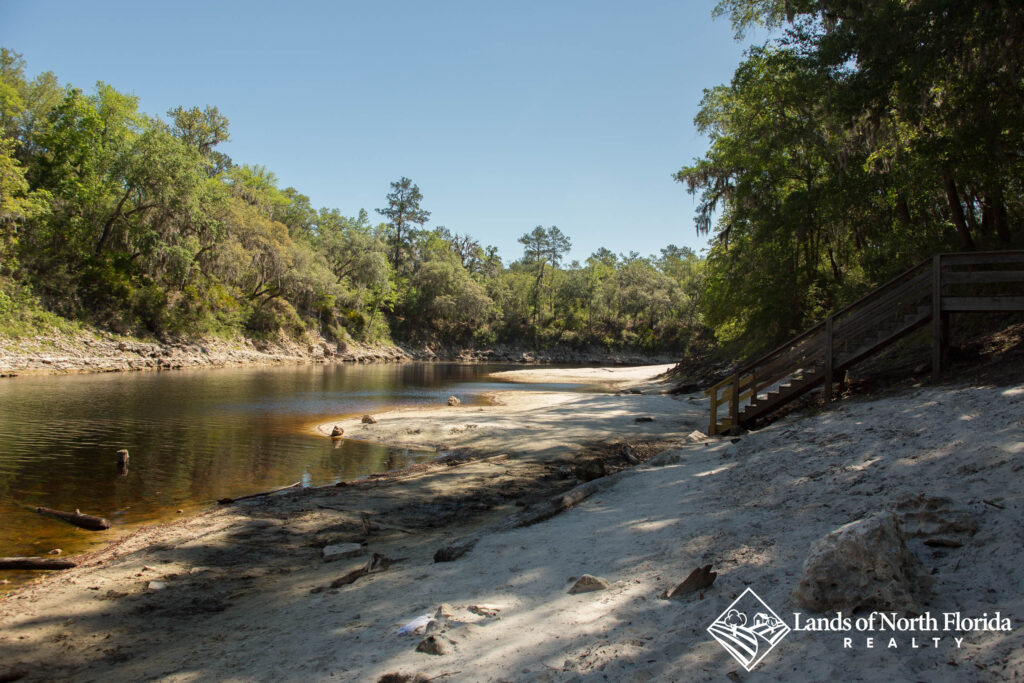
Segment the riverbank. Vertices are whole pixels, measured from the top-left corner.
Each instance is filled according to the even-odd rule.
[[[638,380],[639,368],[600,371],[612,383],[605,394],[496,393],[496,404],[381,413],[365,428],[340,421],[367,438],[397,439],[450,448],[447,460],[336,487],[294,490],[237,502],[177,523],[146,529],[82,560],[82,566],[24,587],[0,602],[0,674],[22,672],[25,680],[377,680],[386,674],[458,681],[679,680],[746,680],[747,675],[704,629],[748,586],[789,623],[799,607],[792,597],[811,544],[846,523],[926,498],[946,498],[942,514],[975,520],[977,532],[935,545],[918,536],[907,543],[936,582],[926,608],[934,614],[959,611],[967,618],[998,611],[1013,622],[1010,632],[965,632],[931,647],[930,633],[898,633],[897,648],[886,647],[890,633],[844,647],[842,633],[791,632],[756,671],[783,680],[1012,680],[1024,667],[1024,566],[1021,536],[1024,385],[972,384],[922,387],[844,402],[813,414],[793,414],[736,440],[691,434],[706,421],[706,401],[701,395],[668,396],[654,369]],[[705,563],[719,574],[713,585],[674,601],[658,597]],[[399,628],[419,616],[439,614],[429,654],[416,650],[426,634],[398,635]],[[585,573],[607,580],[605,590],[571,595],[568,588]],[[357,555],[325,563],[323,547],[358,542]],[[546,382],[568,381],[572,374],[541,368],[524,372]],[[580,483],[592,475],[585,462],[603,461],[605,476]]]
[[[54,374],[120,372],[212,367],[229,367],[313,363],[348,363],[426,361],[547,363],[597,363],[617,365],[636,365],[655,362],[671,362],[676,359],[670,354],[651,356],[628,352],[609,352],[596,349],[580,350],[561,348],[540,351],[502,345],[486,349],[466,349],[455,347],[405,347],[397,345],[342,344],[321,339],[312,339],[306,343],[211,339],[181,342],[144,341],[95,331],[83,331],[76,334],[58,333],[13,339],[0,337],[0,377],[28,374]]]

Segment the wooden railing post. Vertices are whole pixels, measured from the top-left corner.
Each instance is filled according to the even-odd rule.
[[[710,399],[710,417],[708,433],[710,435],[715,435],[717,431],[717,417],[718,395],[719,391],[717,387],[713,387],[711,392]]]
[[[739,430],[739,423],[738,419],[739,407],[740,381],[740,374],[736,373],[733,378],[733,381],[731,386],[732,392],[730,399],[730,416],[731,420],[730,429],[735,432]]]
[[[829,316],[825,322],[825,341],[824,360],[825,364],[824,371],[824,399],[826,403],[831,402],[833,397],[833,360],[834,356],[833,339],[833,332],[834,320],[833,316]]]
[[[943,372],[946,349],[946,320],[942,310],[942,254],[934,254],[932,264],[932,374],[934,379],[938,379]]]

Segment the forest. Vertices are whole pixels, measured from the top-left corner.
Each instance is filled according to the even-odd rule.
[[[281,187],[270,168],[231,159],[217,149],[229,136],[229,121],[215,106],[177,107],[157,117],[139,111],[137,99],[100,82],[90,91],[63,84],[50,72],[28,79],[23,56],[4,48],[0,66],[0,334],[17,335],[76,320],[120,333],[161,338],[322,336],[339,341],[437,343],[480,347],[498,343],[689,353],[712,344],[725,354],[750,353],[785,338],[934,252],[1020,248],[1024,239],[1024,5],[1006,0],[959,4],[943,0],[848,3],[831,0],[721,0],[714,13],[730,20],[738,38],[757,28],[771,37],[747,51],[731,82],[705,91],[695,123],[709,149],[673,175],[697,201],[696,230],[710,239],[706,255],[670,245],[651,257],[598,250],[583,262],[564,262],[572,239],[555,226],[524,227],[522,256],[508,264],[470,235],[430,226],[429,199],[405,176],[382,189],[381,207],[369,212],[314,207],[296,187]]]
[[[711,236],[700,312],[720,344],[749,352],[788,336],[936,252],[1003,249],[1024,247],[1024,4],[1013,0],[966,2],[931,0],[845,2],[834,0],[721,0],[714,12],[730,19],[738,37],[753,29],[770,29],[775,38],[749,50],[730,83],[705,91],[695,124],[709,139],[708,153],[679,170],[676,177],[699,200],[696,228]]]
[[[281,187],[270,168],[237,162],[217,149],[229,136],[229,120],[214,106],[178,107],[157,118],[139,111],[137,99],[101,82],[90,92],[61,84],[52,72],[26,79],[24,57],[5,48],[0,56],[0,174],[0,334],[27,334],[74,320],[123,334],[170,339],[214,337],[301,338],[313,332],[338,342],[447,344],[480,347],[502,342],[544,348],[551,346],[684,352],[698,323],[697,305],[702,264],[692,250],[669,245],[655,258],[600,250],[583,262],[564,263],[571,239],[554,226],[525,229],[522,257],[506,265],[492,248],[440,226],[429,228],[428,201],[410,178],[396,180],[373,215],[362,209],[349,216],[335,208],[317,208],[295,187]]]

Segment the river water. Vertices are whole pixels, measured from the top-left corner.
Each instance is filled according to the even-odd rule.
[[[490,372],[515,366],[471,364],[413,364],[293,366],[262,368],[187,370],[173,372],[31,377],[0,379],[0,556],[41,556],[58,547],[67,555],[91,549],[129,528],[197,511],[224,497],[235,497],[297,482],[317,486],[401,467],[437,456],[435,452],[397,449],[345,439],[337,443],[311,432],[312,426],[340,416],[365,414],[393,407],[442,404],[450,394],[468,403],[483,402],[482,393],[496,389],[548,390],[576,388],[571,385],[518,385],[499,383],[487,377]],[[37,505],[104,516],[114,525],[110,532],[88,532],[35,513]],[[128,448],[131,461],[126,475],[118,473],[116,451]],[[24,577],[7,572],[8,579]]]

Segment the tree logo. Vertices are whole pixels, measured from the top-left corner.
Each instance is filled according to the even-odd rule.
[[[778,616],[749,586],[706,630],[750,673],[761,661],[791,630]]]

